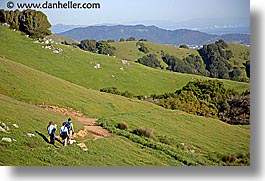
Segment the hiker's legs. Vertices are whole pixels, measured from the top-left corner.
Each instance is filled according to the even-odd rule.
[[[68,136],[63,134],[64,135],[60,135],[62,139],[63,146],[66,146],[68,142]]]
[[[68,144],[72,138],[72,135],[73,131],[71,130],[69,131]]]
[[[50,134],[50,143],[53,144],[55,143],[55,134]]]

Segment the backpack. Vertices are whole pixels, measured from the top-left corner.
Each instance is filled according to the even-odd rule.
[[[71,122],[67,121],[65,125],[69,131],[70,129],[71,131]]]

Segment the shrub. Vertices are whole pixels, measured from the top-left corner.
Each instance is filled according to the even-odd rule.
[[[153,129],[149,128],[148,128],[138,127],[140,128],[136,128],[135,131],[134,129],[132,133],[137,135],[140,136],[144,136],[148,138],[151,138],[153,135]]]
[[[51,32],[49,29],[51,26],[46,15],[42,12],[28,9],[21,12],[19,10],[11,11],[6,11],[2,9],[0,11],[0,23],[5,23],[10,24],[10,27],[21,31],[24,32],[32,37],[37,38],[42,38],[46,36],[51,34]]]
[[[116,127],[119,129],[124,130],[128,130],[129,128],[128,124],[126,122],[122,121],[116,124],[118,125]]]
[[[126,41],[135,41],[137,40],[133,37],[129,37]]]
[[[185,44],[183,44],[178,47],[181,48],[189,49],[189,47]]]
[[[138,59],[137,62],[142,64],[146,66],[153,67],[151,68],[161,67],[160,63],[155,54],[149,54],[145,56],[142,56],[144,57]]]

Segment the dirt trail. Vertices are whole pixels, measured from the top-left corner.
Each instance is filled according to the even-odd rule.
[[[94,118],[88,118],[83,116],[82,113],[78,112],[75,111],[71,109],[61,108],[55,106],[41,105],[41,107],[47,110],[53,111],[59,113],[60,113],[69,117],[76,119],[84,125],[84,129],[79,131],[79,132],[74,134],[73,138],[78,137],[85,137],[89,133],[93,135],[93,140],[97,140],[95,139],[110,137],[111,135],[108,131],[99,126],[96,126],[96,123],[98,119]]]

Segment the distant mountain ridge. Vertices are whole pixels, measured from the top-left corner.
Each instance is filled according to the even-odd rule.
[[[249,45],[250,43],[250,34],[231,34],[217,35],[200,32],[200,31],[184,29],[170,30],[166,30],[155,26],[135,25],[119,25],[109,26],[104,25],[100,26],[92,26],[75,28],[58,34],[79,41],[86,39],[103,40],[113,40],[118,41],[122,38],[134,37],[137,39],[145,38],[149,41],[158,43],[163,44],[168,44],[177,46],[183,44],[194,46],[199,46],[215,42],[217,40],[222,39],[227,42],[234,42]]]

